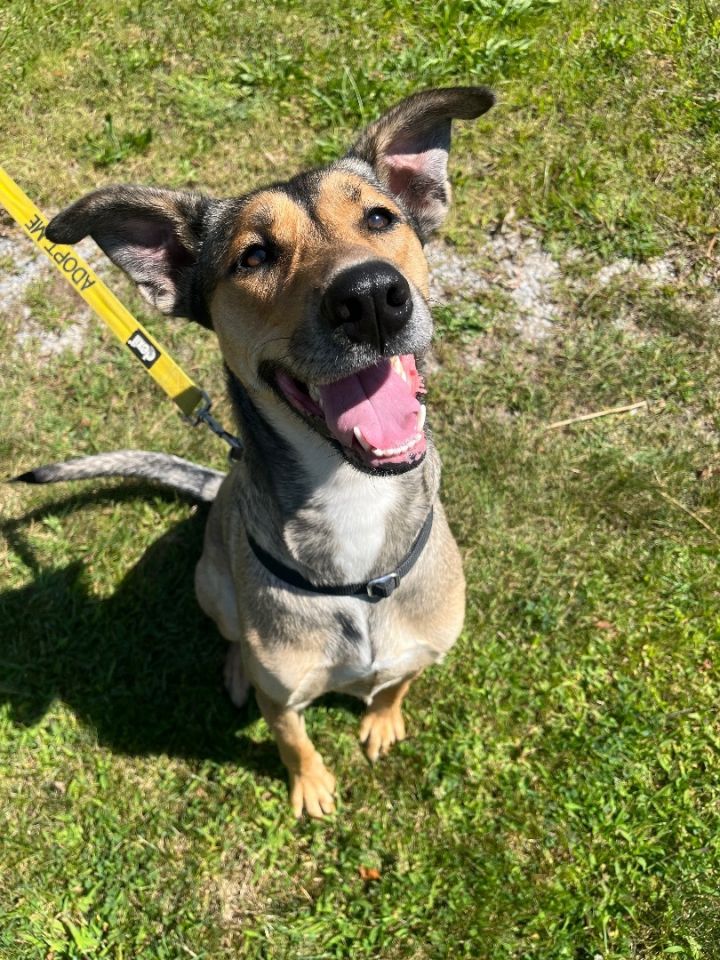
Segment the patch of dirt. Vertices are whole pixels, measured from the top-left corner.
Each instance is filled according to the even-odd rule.
[[[474,255],[461,254],[441,241],[430,243],[426,249],[431,270],[431,297],[436,302],[477,301],[499,288],[507,293],[514,306],[513,328],[522,339],[533,343],[542,340],[550,334],[554,320],[562,310],[554,288],[561,275],[560,264],[541,247],[539,235],[523,223],[486,235]]]
[[[29,284],[41,276],[45,267],[50,271],[51,267],[43,257],[35,253],[29,241],[23,243],[21,239],[17,240],[5,237],[0,237],[0,262],[4,265],[0,275],[0,320],[5,320],[8,309],[18,301],[22,299]],[[5,264],[12,262],[11,270],[6,268]]]
[[[614,278],[621,276],[627,276],[660,284],[669,283],[679,278],[679,267],[670,256],[653,259],[641,264],[627,258],[621,258],[602,267],[595,276],[594,283],[601,287],[607,286]]]
[[[9,236],[4,229],[0,239],[0,325],[7,330],[14,330],[13,342],[20,352],[25,353],[32,347],[37,357],[46,358],[68,351],[76,355],[82,350],[87,332],[90,310],[81,299],[77,297],[77,321],[73,321],[60,332],[47,330],[33,315],[32,308],[23,302],[29,287],[34,282],[47,280],[49,285],[59,276],[50,262],[23,235]],[[92,240],[86,239],[75,245],[80,254],[101,277],[107,270],[108,261]]]
[[[475,301],[491,290],[490,281],[479,266],[479,257],[459,253],[450,246],[440,241],[433,241],[426,246],[425,251],[430,269],[430,298],[433,303],[448,303],[456,300]]]
[[[24,306],[25,321],[22,327],[15,335],[15,343],[25,352],[32,349],[36,357],[43,358],[59,355],[65,351],[69,351],[76,355],[81,351],[84,344],[87,332],[87,322],[73,322],[62,331],[58,332],[47,331],[30,318],[30,310]]]

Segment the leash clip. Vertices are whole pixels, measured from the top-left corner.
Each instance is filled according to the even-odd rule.
[[[206,425],[218,437],[229,445],[229,460],[239,460],[243,451],[243,445],[239,438],[226,431],[216,418],[211,413],[212,401],[207,391],[201,390],[202,400],[202,406],[190,416],[185,417],[186,422],[195,427],[202,423]]]

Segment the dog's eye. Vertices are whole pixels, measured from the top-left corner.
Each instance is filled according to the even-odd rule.
[[[249,269],[254,269],[262,266],[269,262],[271,258],[269,249],[265,246],[261,244],[253,244],[245,250],[240,257],[238,262],[240,266]]]
[[[370,210],[366,216],[366,223],[370,230],[376,231],[380,231],[385,229],[392,225],[395,221],[394,215],[387,209],[381,207],[377,207]]]

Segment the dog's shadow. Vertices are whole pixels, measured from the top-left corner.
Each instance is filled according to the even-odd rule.
[[[82,560],[59,569],[35,570],[35,581],[26,587],[0,592],[0,703],[9,703],[13,722],[30,726],[41,720],[55,699],[68,705],[84,725],[96,730],[98,741],[117,752],[134,755],[163,754],[190,759],[232,762],[274,776],[283,776],[281,763],[271,739],[257,743],[241,732],[259,717],[253,697],[240,712],[231,704],[222,686],[222,669],[227,644],[197,606],[193,587],[193,570],[200,553],[207,511],[202,509],[160,537],[127,574],[111,598],[99,599],[90,594]],[[114,503],[148,494],[140,485],[67,498],[0,526],[15,552],[32,568],[36,564],[22,532],[27,523],[103,500]]]

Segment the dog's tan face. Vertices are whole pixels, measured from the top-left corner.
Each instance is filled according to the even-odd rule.
[[[484,87],[428,91],[402,102],[363,133],[347,157],[332,165],[235,199],[214,201],[198,195],[131,187],[105,188],[83,199],[56,217],[46,232],[51,240],[71,243],[90,233],[107,253],[135,279],[146,296],[163,311],[191,317],[216,330],[224,361],[252,397],[283,404],[363,470],[384,472],[408,469],[421,463],[425,450],[423,387],[415,362],[429,347],[433,327],[428,306],[428,269],[421,247],[426,235],[440,223],[450,203],[447,164],[452,118],[477,116],[492,106],[492,96]]]
[[[290,340],[307,315],[308,304],[322,296],[333,277],[345,267],[373,260],[387,260],[409,280],[425,299],[428,292],[428,268],[417,233],[394,201],[350,171],[332,171],[319,182],[312,210],[280,189],[263,190],[253,196],[239,212],[222,275],[209,304],[214,326],[223,344],[223,354],[243,383],[251,383],[258,366],[258,359],[279,359],[286,352],[279,343]],[[257,356],[263,341],[268,343]]]
[[[264,190],[252,196],[240,209],[223,269],[225,274],[215,289],[210,308],[215,328],[233,350],[223,354],[243,364],[245,377],[253,377],[255,363],[244,359],[252,342],[254,355],[258,343],[270,334],[289,339],[304,320],[308,299],[322,294],[334,276],[345,267],[373,260],[386,260],[395,266],[426,299],[428,292],[428,269],[417,232],[394,200],[351,171],[333,170],[316,182],[316,195],[302,203],[280,188]],[[242,331],[234,321],[242,316]]]
[[[419,463],[426,447],[420,419],[425,417],[417,396],[420,385],[413,359],[426,351],[433,328],[427,303],[428,268],[416,230],[395,200],[349,168],[313,174],[312,183],[284,185],[252,195],[239,209],[228,251],[210,300],[210,311],[225,362],[246,388],[257,392],[270,387],[299,416],[334,442],[359,466],[376,468]],[[323,403],[323,386],[346,379],[346,388],[358,388],[357,373],[383,362],[389,387],[405,384],[407,410],[404,422],[383,430],[375,422],[362,431],[366,419],[355,406],[357,423],[345,424],[342,416],[327,416]],[[402,302],[399,307],[368,308],[368,298],[387,300],[393,294]],[[375,411],[382,415],[383,388],[380,384],[374,398]],[[363,309],[376,313],[371,319],[363,315]]]

